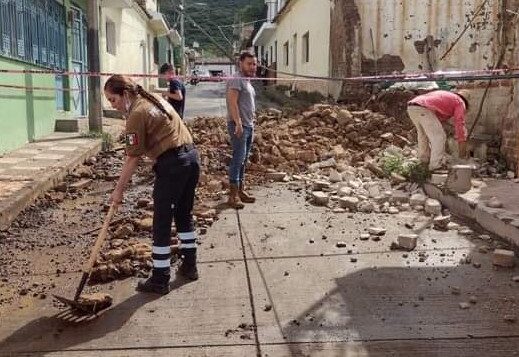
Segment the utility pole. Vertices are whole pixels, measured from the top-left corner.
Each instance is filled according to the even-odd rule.
[[[185,0],[181,0],[181,8],[180,19],[181,41],[181,71],[183,76],[187,75],[186,74],[185,52],[185,13],[186,9],[185,4]]]
[[[87,11],[88,33],[87,39],[88,59],[88,70],[92,73],[100,73],[99,38],[99,9],[98,0],[89,0],[87,3]],[[90,75],[88,80],[89,92],[88,96],[89,106],[89,130],[91,131],[102,132],[102,115],[101,92],[100,84],[101,84],[100,76],[96,75]]]

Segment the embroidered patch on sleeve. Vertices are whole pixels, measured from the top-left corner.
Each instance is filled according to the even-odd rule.
[[[131,133],[126,135],[126,145],[131,146],[136,146],[139,144],[138,135],[134,133]]]

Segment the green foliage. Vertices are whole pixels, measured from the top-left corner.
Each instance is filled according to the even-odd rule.
[[[430,172],[427,166],[420,162],[415,160],[410,160],[406,159],[403,155],[394,153],[395,154],[386,154],[382,159],[382,168],[385,174],[389,176],[393,173],[399,174],[407,179],[412,182],[415,182],[421,184],[425,183],[430,176]]]

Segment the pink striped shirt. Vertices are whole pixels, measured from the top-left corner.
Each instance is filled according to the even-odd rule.
[[[467,132],[465,124],[465,119],[466,111],[465,102],[457,94],[450,92],[441,90],[437,90],[423,95],[418,96],[411,100],[408,104],[415,104],[433,111],[441,122],[445,122],[452,118],[455,130],[455,137],[458,142],[465,142],[467,139]]]

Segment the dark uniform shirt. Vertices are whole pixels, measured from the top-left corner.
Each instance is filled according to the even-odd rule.
[[[191,135],[181,118],[173,108],[163,99],[160,96],[154,95],[163,105],[166,110],[171,116],[172,120],[151,102],[140,96],[131,105],[126,123],[126,151],[128,156],[138,156],[145,155],[153,159],[155,159],[167,150],[188,144],[192,144],[193,140]]]
[[[172,79],[169,83],[169,93],[173,93],[178,90],[181,92],[183,100],[179,101],[171,98],[167,98],[169,102],[177,112],[182,120],[183,118],[185,103],[185,93],[186,93],[184,84],[180,81],[176,79]]]

